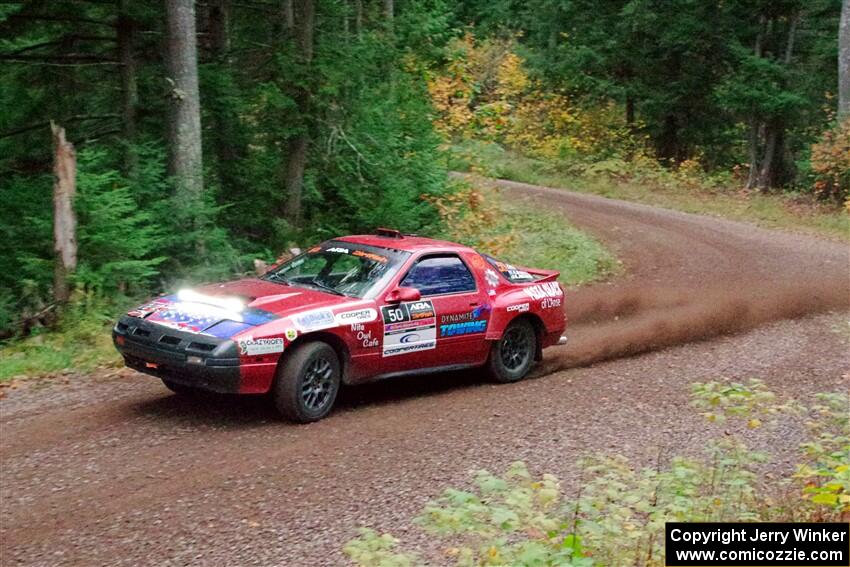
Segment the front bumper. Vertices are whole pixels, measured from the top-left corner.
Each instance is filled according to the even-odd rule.
[[[231,340],[178,330],[130,316],[123,316],[112,330],[113,342],[127,366],[141,372],[187,386],[222,393],[237,393],[240,388],[240,361],[236,343]]]

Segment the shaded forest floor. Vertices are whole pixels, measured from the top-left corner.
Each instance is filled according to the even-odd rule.
[[[701,174],[689,172],[664,172],[660,170],[643,171],[626,162],[614,159],[589,165],[576,166],[567,161],[561,163],[535,159],[501,147],[494,143],[468,141],[451,147],[450,167],[454,170],[525,183],[561,188],[686,212],[709,215],[750,222],[766,227],[801,232],[850,241],[850,215],[846,209],[816,202],[811,196],[789,192],[768,194],[740,189],[741,184],[732,180],[711,179]]]

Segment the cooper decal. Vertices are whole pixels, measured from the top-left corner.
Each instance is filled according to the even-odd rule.
[[[524,303],[507,306],[506,310],[508,312],[520,312],[520,313],[529,311],[530,307],[530,303]]]
[[[358,323],[366,323],[374,321],[377,319],[377,310],[370,308],[365,308],[357,310],[338,313],[334,316],[338,325],[344,325]]]
[[[524,288],[526,294],[533,299],[538,300],[545,298],[557,298],[563,296],[563,292],[558,283],[556,282],[547,282]]]
[[[238,341],[240,354],[246,356],[253,356],[277,353],[284,352],[284,338],[266,338],[254,339],[249,337]]]
[[[387,306],[382,307],[383,331],[383,356],[394,356],[424,350],[434,349],[436,345],[436,313],[431,300],[426,300]]]

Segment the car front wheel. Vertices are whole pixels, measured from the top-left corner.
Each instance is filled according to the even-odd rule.
[[[532,367],[536,350],[536,336],[533,326],[528,320],[522,319],[513,322],[508,326],[500,339],[493,344],[488,363],[488,368],[491,375],[497,382],[506,383],[518,381],[526,376]]]
[[[339,390],[341,371],[339,359],[334,349],[324,342],[311,342],[298,346],[287,354],[285,359],[278,369],[273,395],[276,408],[287,419],[301,423],[316,421],[324,417],[330,412]]]

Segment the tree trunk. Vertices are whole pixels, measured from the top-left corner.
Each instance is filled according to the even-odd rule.
[[[287,197],[285,206],[284,215],[292,227],[297,228],[301,226],[303,185],[309,142],[309,104],[310,94],[300,87],[295,97],[298,108],[300,121],[299,132],[289,140],[285,177],[284,181]],[[298,0],[297,43],[302,64],[309,67],[313,56],[313,35],[315,8],[313,0]]]
[[[227,62],[230,48],[230,35],[229,31],[230,23],[230,0],[215,0],[210,4],[209,21],[210,45],[216,59],[220,62]]]
[[[362,0],[355,0],[355,32],[359,40],[362,38],[363,18],[363,4]]]
[[[394,0],[384,0],[383,3],[384,18],[389,26],[392,27],[394,18]]]
[[[766,129],[764,154],[759,175],[759,186],[763,191],[776,186],[783,180],[783,173],[784,161],[782,157],[784,153],[785,138],[784,134],[785,126],[784,120],[780,117],[776,117],[767,124]],[[791,65],[796,33],[801,15],[798,11],[793,17],[789,26],[785,50],[782,61],[787,66]]]
[[[176,181],[178,194],[183,195],[181,200],[191,210],[201,203],[203,193],[201,125],[197,61],[196,26],[193,0],[168,0],[166,4],[167,36],[167,65],[168,79],[172,88],[170,95],[171,118],[169,122],[169,173]],[[200,230],[200,218],[196,215],[193,220],[195,230]],[[199,241],[196,246],[202,248]]]
[[[122,94],[122,136],[124,144],[123,161],[123,172],[128,178],[133,179],[137,178],[138,160],[135,147],[136,137],[136,121],[138,102],[138,90],[136,76],[136,65],[134,56],[135,22],[128,14],[128,0],[118,0],[117,41],[120,65],[121,90]]]
[[[657,144],[657,151],[660,158],[669,162],[675,162],[680,154],[678,130],[679,130],[679,122],[675,115],[670,114],[665,117],[662,132]]]
[[[625,115],[626,123],[629,128],[633,128],[635,121],[635,100],[633,94],[629,94],[626,96]]]
[[[759,141],[762,127],[759,117],[754,114],[749,118],[749,168],[747,181],[745,187],[747,189],[751,189],[755,187],[758,181],[759,165],[758,153],[759,149]],[[762,15],[759,19],[759,26],[755,42],[754,52],[755,56],[761,58],[763,54],[763,36],[766,17]]]
[[[773,186],[776,177],[775,172],[775,164],[777,152],[777,143],[780,126],[777,121],[772,121],[765,126],[765,146],[758,183],[759,187],[764,191]]]
[[[67,303],[70,296],[69,276],[76,270],[77,262],[76,219],[73,207],[73,201],[76,191],[76,156],[74,146],[66,140],[64,128],[51,122],[54,151],[54,182],[53,191],[54,213],[54,248],[56,255],[54,275],[54,299],[59,304]]]
[[[220,183],[225,192],[234,188],[238,181],[233,164],[240,160],[243,153],[239,145],[238,126],[238,115],[230,110],[231,106],[218,99],[211,104],[212,139],[217,161],[216,167]],[[210,39],[210,46],[217,71],[224,76],[229,76],[232,63],[230,52],[230,26],[231,0],[213,0],[210,4],[208,24]]]
[[[838,113],[839,119],[850,115],[850,0],[843,0],[839,28],[839,49],[838,60],[839,92]]]
[[[282,0],[282,12],[284,23],[286,30],[290,32],[294,29],[294,13],[293,0]]]
[[[749,137],[748,141],[749,151],[749,167],[748,176],[745,187],[747,189],[751,189],[755,187],[758,180],[759,164],[758,156],[760,132],[760,126],[757,118],[751,117],[749,125]]]

